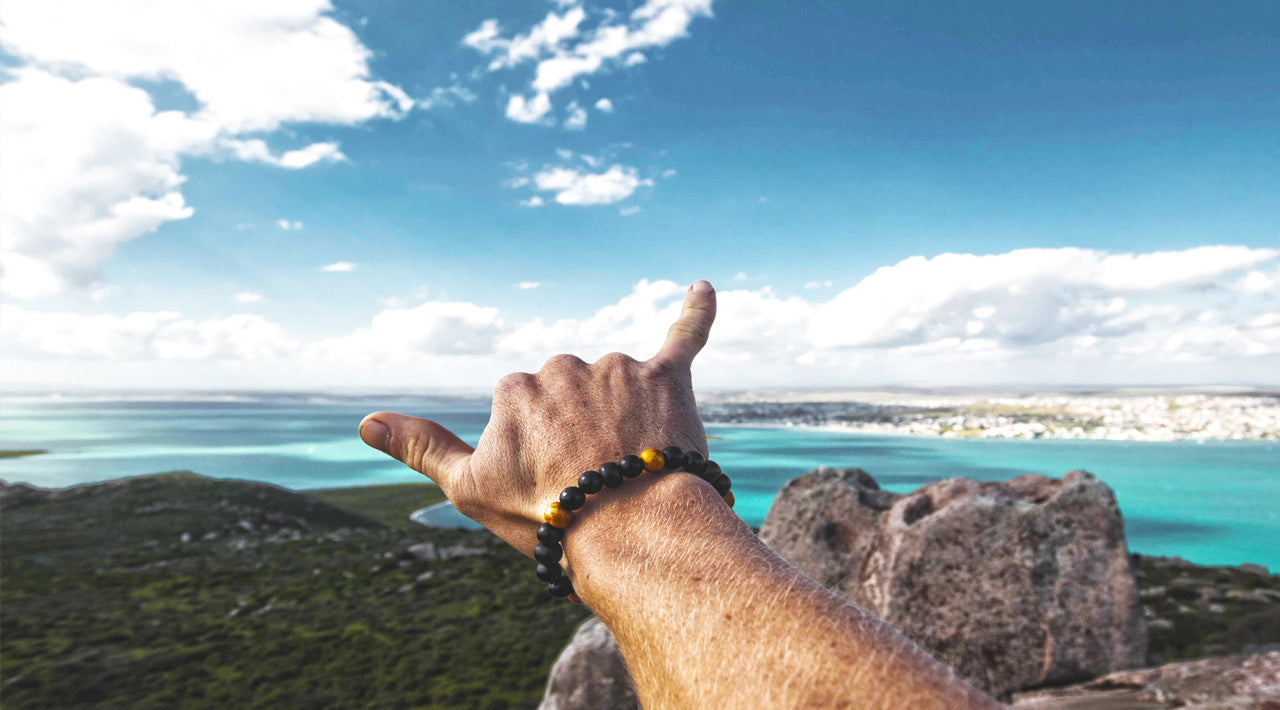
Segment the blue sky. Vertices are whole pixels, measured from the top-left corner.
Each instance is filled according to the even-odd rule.
[[[0,11],[4,74],[0,115],[0,280],[5,296],[0,326],[5,386],[360,388],[484,388],[505,371],[535,369],[554,352],[651,354],[689,281],[708,277],[721,291],[722,316],[696,377],[709,387],[1004,383],[1275,383],[1280,361],[1280,61],[1280,7],[1270,3],[723,3],[710,0],[648,0],[626,3],[223,2],[111,3],[10,0]]]

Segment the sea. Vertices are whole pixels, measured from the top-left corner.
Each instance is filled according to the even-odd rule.
[[[790,427],[707,425],[711,454],[732,477],[738,513],[749,525],[760,526],[777,491],[786,481],[821,466],[864,468],[886,489],[906,493],[925,483],[953,477],[1000,480],[1031,472],[1057,477],[1077,468],[1090,471],[1115,489],[1131,551],[1149,555],[1176,556],[1205,565],[1261,564],[1280,571],[1280,441],[1223,441],[1137,442],[1072,440],[949,439]],[[211,477],[254,480],[298,490],[421,481],[423,477],[359,442],[356,424],[370,411],[391,410],[432,418],[475,445],[489,418],[488,400],[447,397],[233,393],[112,396],[18,395],[0,397],[0,450],[41,449],[48,454],[0,459],[0,479],[46,487],[60,487],[184,469]],[[457,513],[444,508],[423,518],[437,525],[471,524]]]

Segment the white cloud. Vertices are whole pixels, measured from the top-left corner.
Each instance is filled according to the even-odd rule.
[[[664,179],[668,179],[675,176],[678,172],[674,169],[667,169],[661,172],[661,177]]]
[[[328,16],[331,6],[322,0],[275,3],[122,0],[118,2],[14,0],[0,5],[0,44],[22,64],[0,88],[0,142],[4,147],[0,184],[5,196],[0,215],[2,281],[0,289],[12,296],[30,298],[90,287],[99,279],[99,267],[119,245],[194,213],[182,195],[181,160],[191,156],[228,157],[294,169],[346,159],[336,143],[314,143],[276,156],[259,135],[291,122],[352,124],[374,118],[402,116],[414,103],[399,88],[371,78],[367,64],[370,54],[350,30]],[[156,110],[149,93],[127,83],[136,80],[172,82],[189,93],[198,107],[190,112]]]
[[[109,3],[81,0],[51,3],[38,0],[6,2],[0,19],[6,27],[5,48],[23,58],[47,66],[74,67],[111,78],[171,79],[185,86],[202,106],[195,117],[232,132],[272,130],[286,122],[351,124],[373,118],[401,116],[413,102],[398,88],[371,78],[367,63],[371,53],[350,29],[328,16],[332,8],[326,0],[262,3],[245,0],[210,3],[193,0],[156,3],[145,0],[120,0]]]
[[[541,282],[533,281],[523,281],[516,284],[517,289],[528,290],[535,289],[539,288],[542,284]]]
[[[356,265],[350,262],[340,261],[320,267],[320,270],[326,272],[352,272]]]
[[[612,113],[614,110],[614,106],[611,100],[607,98],[600,98],[594,105],[597,110],[604,113]]]
[[[639,186],[653,185],[652,180],[639,178],[634,168],[615,164],[602,173],[590,173],[574,168],[554,167],[535,174],[532,179],[537,190],[555,193],[555,202],[565,205],[590,205],[611,204],[630,197]]]
[[[588,114],[586,110],[575,102],[571,102],[567,108],[567,116],[563,124],[565,129],[570,130],[581,130],[585,128],[588,120]]]
[[[369,326],[343,337],[326,339],[308,347],[308,355],[313,358],[364,361],[410,362],[417,355],[475,356],[493,354],[498,338],[506,329],[498,310],[469,303],[432,301],[413,308],[388,309],[374,316]]]
[[[539,207],[544,205],[544,201],[543,198],[537,195],[533,195],[527,199],[520,202],[520,206],[531,207]]]
[[[833,286],[833,282],[830,280],[825,280],[821,281],[810,281],[804,284],[804,289],[829,288]]]
[[[545,93],[537,93],[530,99],[518,94],[512,95],[509,100],[506,110],[506,117],[519,123],[534,123],[541,122],[550,110],[551,106],[549,96]]]
[[[454,84],[447,87],[434,87],[428,97],[418,101],[418,106],[424,110],[429,110],[437,108],[450,108],[455,106],[459,103],[473,103],[478,97],[472,90],[460,84]]]
[[[241,314],[203,321],[187,319],[174,312],[137,312],[124,316],[37,312],[6,304],[0,306],[0,339],[5,343],[6,357],[20,359],[24,357],[93,360],[193,360],[220,359],[249,361],[284,357],[296,352],[297,343],[286,336],[280,326],[259,316]]]
[[[312,143],[303,148],[288,151],[278,156],[273,154],[266,142],[261,139],[246,139],[224,138],[219,143],[222,148],[227,150],[237,159],[248,162],[259,162],[287,169],[299,169],[309,167],[320,162],[342,162],[348,160],[337,144],[330,142]]]
[[[292,221],[285,219],[278,219],[276,222],[277,227],[283,231],[296,231],[304,229],[304,224],[300,221],[296,220]]]
[[[831,299],[783,298],[769,288],[720,290],[718,321],[694,371],[700,386],[826,385],[920,382],[949,384],[1096,382],[1127,383],[1273,381],[1280,358],[1280,320],[1270,294],[1245,294],[1233,287],[1245,274],[1280,267],[1276,250],[1209,247],[1167,253],[1121,254],[1075,249],[1020,250],[994,255],[953,254],[911,258],[878,270]],[[0,306],[0,337],[7,360],[36,373],[44,362],[78,361],[60,372],[93,373],[95,361],[172,361],[281,362],[278,373],[311,368],[328,373],[326,384],[348,383],[355,372],[370,383],[401,384],[407,373],[428,373],[420,384],[485,387],[504,371],[537,369],[550,354],[570,351],[590,361],[614,350],[642,358],[653,354],[679,310],[685,284],[642,280],[625,296],[585,317],[510,322],[497,308],[465,302],[431,301],[410,309],[400,300],[351,333],[301,343],[266,319],[245,314],[199,321],[171,312],[142,312],[119,316],[33,312],[10,305]],[[352,363],[384,363],[398,366],[378,370],[352,369]]]
[[[696,17],[711,17],[711,0],[648,0],[626,16],[612,11],[598,13],[601,20],[594,28],[584,27],[587,17],[582,7],[573,6],[562,14],[549,13],[526,33],[504,39],[496,19],[487,19],[474,31],[464,37],[463,44],[491,58],[488,68],[493,71],[515,67],[526,62],[536,63],[531,88],[537,97],[547,97],[549,109],[549,95],[609,66],[632,66],[645,62],[645,57],[639,50],[662,47],[688,34],[688,27]],[[529,123],[528,117],[532,112],[522,109],[530,102],[521,97],[519,104],[508,103],[507,116],[513,120]]]
[[[632,216],[641,212],[641,207],[637,205],[632,205],[620,209],[620,215],[625,217]]]
[[[261,294],[255,292],[245,291],[234,295],[233,300],[238,303],[253,303],[260,302],[263,298]]]
[[[733,281],[738,282],[742,282],[746,281],[750,279],[749,275],[742,271],[738,271],[733,277]]]

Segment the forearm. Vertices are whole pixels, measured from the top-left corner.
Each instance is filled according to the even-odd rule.
[[[686,473],[636,479],[580,512],[566,536],[566,553],[577,592],[615,635],[645,708],[704,707],[761,707],[956,708],[997,706],[883,623],[817,585],[762,544],[706,484]]]

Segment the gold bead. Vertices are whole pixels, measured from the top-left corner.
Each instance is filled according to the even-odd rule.
[[[563,509],[559,502],[552,502],[544,509],[543,517],[544,522],[556,528],[565,528],[571,523],[571,516],[569,511]]]
[[[730,508],[733,508],[735,504],[735,497],[733,491],[728,491],[724,494],[723,498]]]
[[[657,472],[662,470],[665,466],[665,459],[659,450],[650,448],[641,452],[639,455],[643,462],[645,470],[649,472]]]
[[[580,597],[576,593],[572,593],[568,595],[567,600],[574,604],[580,605],[583,603]]]

